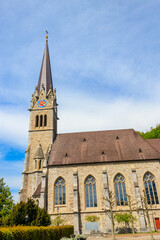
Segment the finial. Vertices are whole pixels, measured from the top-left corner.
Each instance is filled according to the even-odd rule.
[[[46,29],[46,42],[48,42],[48,31]]]

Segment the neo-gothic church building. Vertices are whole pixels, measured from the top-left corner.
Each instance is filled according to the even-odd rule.
[[[60,134],[57,131],[57,105],[56,91],[53,87],[48,45],[47,37],[38,83],[32,96],[30,108],[30,120],[29,127],[28,146],[25,152],[24,170],[22,174],[22,187],[19,193],[19,201],[25,201],[31,197],[38,203],[40,207],[45,207],[52,218],[61,213],[67,224],[74,224],[75,233],[84,232],[88,230],[86,216],[98,216],[99,220],[96,226],[101,232],[111,232],[111,221],[105,207],[104,197],[108,195],[110,190],[115,195],[116,203],[114,207],[114,212],[125,211],[129,211],[128,202],[128,195],[130,195],[132,202],[136,203],[139,210],[133,213],[137,220],[135,223],[137,230],[145,231],[147,228],[147,220],[145,216],[141,196],[144,190],[146,192],[148,204],[152,206],[153,212],[153,221],[151,221],[152,226],[156,225],[159,229],[160,219],[160,139],[145,140],[133,129],[103,131],[83,132]]]

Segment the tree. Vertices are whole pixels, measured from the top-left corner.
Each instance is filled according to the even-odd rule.
[[[61,214],[60,212],[54,219],[53,221],[52,219],[52,225],[55,226],[63,225],[65,221],[66,220],[62,219]]]
[[[131,224],[131,220],[132,218],[134,222],[136,220],[135,217],[131,216],[131,214],[129,213],[116,213],[118,214],[114,214],[116,215],[114,216],[117,222],[120,223],[124,223],[125,227],[129,227],[130,222]]]
[[[151,240],[155,239],[153,237],[153,235],[151,227],[151,223],[149,213],[149,209],[148,205],[147,198],[145,191],[143,191],[143,197],[141,197],[141,199],[144,204],[144,211],[146,215],[148,222],[149,229],[151,238]]]
[[[26,216],[25,217],[27,225],[33,225],[33,223],[31,222],[35,221],[36,217],[37,218],[38,211],[38,207],[34,200],[30,198],[29,198],[27,202],[26,203],[25,208],[25,212]]]
[[[151,127],[150,130],[145,132],[141,132],[137,131],[144,139],[151,139],[160,138],[160,124],[158,124],[155,128]]]
[[[38,210],[38,214],[36,220],[36,226],[49,226],[51,224],[51,220],[50,217],[45,208],[41,209],[40,207]]]
[[[1,178],[0,181],[0,218],[5,217],[10,214],[12,208],[14,204],[12,195],[11,194],[10,190],[8,186],[8,185],[5,184],[3,180],[5,179]]]
[[[21,201],[22,202],[18,203],[13,207],[10,218],[11,218],[11,225],[27,225],[26,222],[26,203]]]
[[[106,211],[111,220],[112,230],[112,239],[115,240],[115,224],[114,219],[113,208],[115,204],[116,200],[115,202],[115,197],[112,192],[113,191],[109,191],[108,194],[109,195],[104,197],[106,207],[105,211]]]

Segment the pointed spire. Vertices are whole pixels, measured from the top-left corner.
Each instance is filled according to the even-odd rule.
[[[52,76],[51,72],[50,59],[49,55],[48,40],[48,33],[46,36],[46,42],[43,58],[41,68],[38,84],[38,91],[39,93],[44,86],[45,91],[46,95],[48,93],[49,89],[52,89],[53,92]]]

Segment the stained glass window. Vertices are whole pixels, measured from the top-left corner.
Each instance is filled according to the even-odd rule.
[[[117,206],[119,206],[128,205],[127,198],[126,188],[125,183],[125,179],[119,172],[115,177],[114,181],[115,191]]]
[[[66,193],[65,180],[61,177],[59,177],[56,182],[55,185],[55,205],[62,205],[66,204]]]
[[[147,172],[144,176],[144,183],[145,191],[147,199],[148,204],[159,204],[158,196],[157,193],[155,181],[155,177],[149,172]]]
[[[94,177],[90,176],[89,175],[85,181],[85,191],[86,203],[86,207],[97,207],[97,201],[96,186],[96,182]]]

